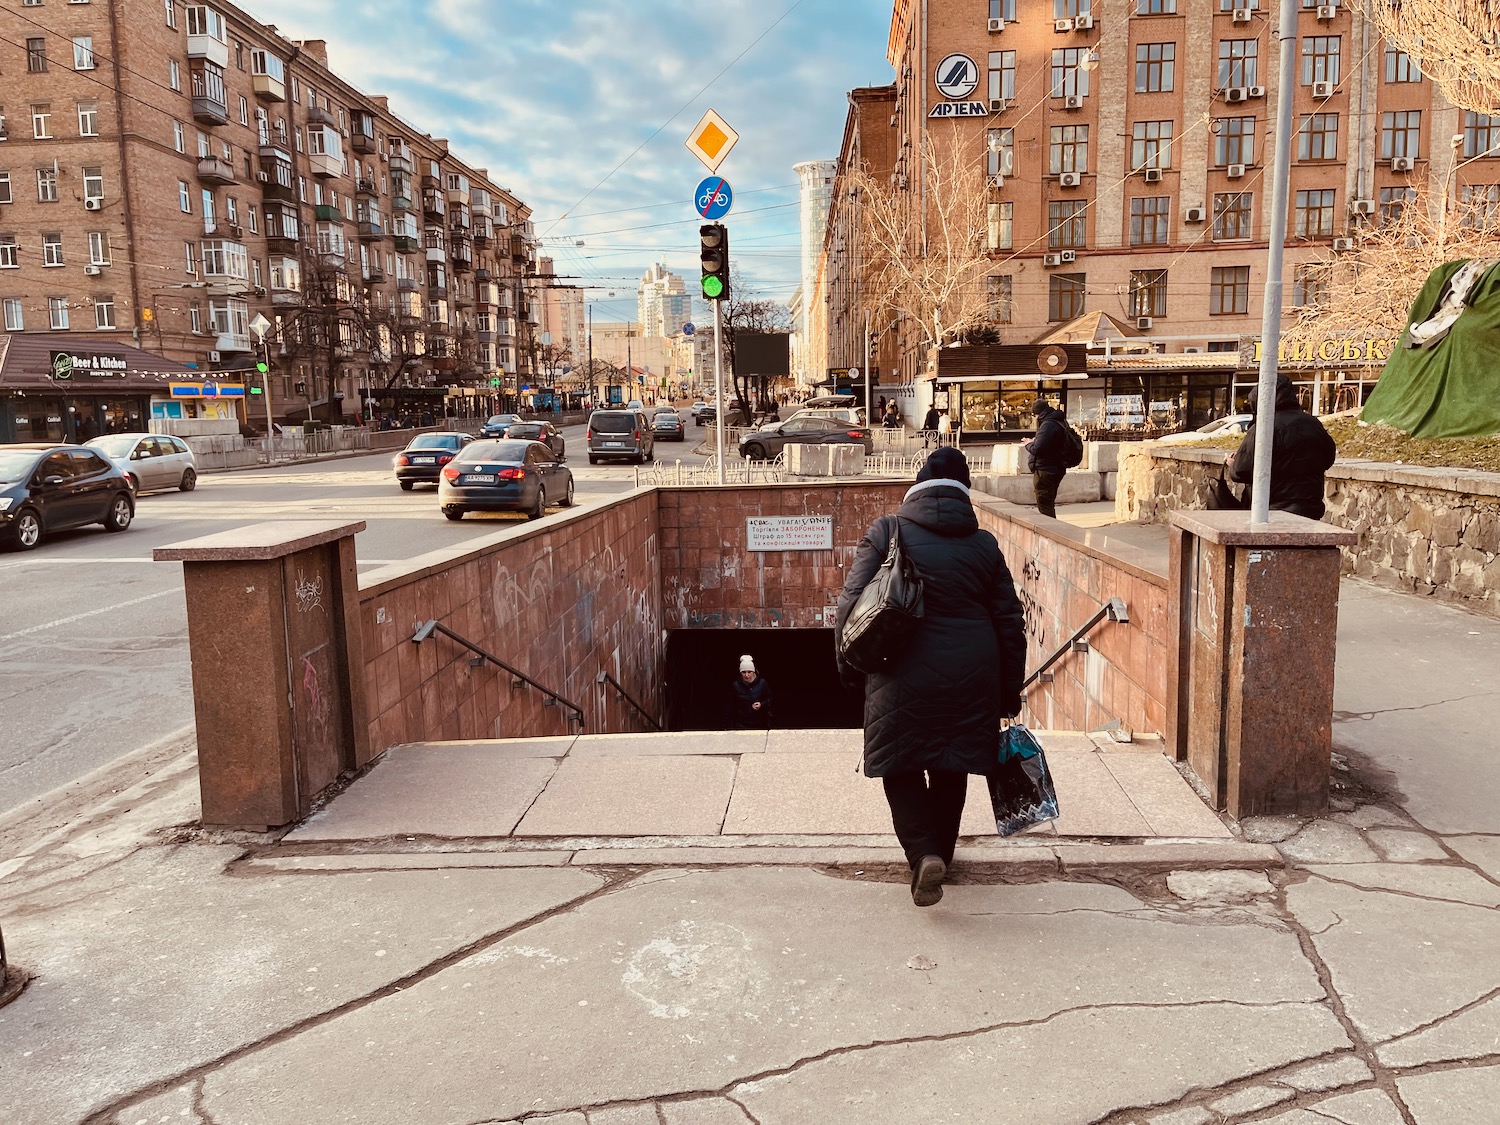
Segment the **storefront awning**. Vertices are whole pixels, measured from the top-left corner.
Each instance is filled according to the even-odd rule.
[[[934,381],[940,386],[961,384],[972,387],[988,383],[1005,383],[1033,385],[1040,382],[1050,382],[1080,380],[1086,380],[1092,376],[1086,371],[1078,371],[1052,375],[1043,375],[1038,373],[1022,374],[959,376],[939,377]]]
[[[0,356],[0,391],[79,395],[151,393],[169,397],[171,385],[178,382],[202,382],[209,373],[111,339],[90,338],[71,333],[23,333],[6,336]]]

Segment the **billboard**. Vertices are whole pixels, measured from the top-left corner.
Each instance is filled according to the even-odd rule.
[[[754,332],[740,330],[734,334],[735,366],[736,375],[785,377],[790,375],[790,361],[789,332]]]

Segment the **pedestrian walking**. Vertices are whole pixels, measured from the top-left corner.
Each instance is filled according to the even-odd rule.
[[[730,719],[733,726],[739,729],[769,728],[772,720],[771,691],[768,683],[758,672],[752,656],[747,654],[740,657],[737,677],[731,687]]]
[[[886,413],[887,401],[883,395],[877,399],[877,410],[878,416],[884,418]]]
[[[1069,463],[1078,464],[1071,456],[1075,439],[1062,413],[1042,398],[1036,398],[1029,410],[1037,418],[1037,429],[1034,438],[1024,446],[1028,456],[1028,468],[1033,477],[1035,500],[1040,514],[1056,518],[1056,497]]]
[[[898,408],[894,401],[890,401],[884,408],[882,420],[884,427],[888,429],[896,429],[901,427],[901,416]]]
[[[940,449],[949,442],[952,431],[952,423],[948,410],[943,410],[939,416],[937,424],[937,443]]]
[[[938,408],[932,404],[926,413],[922,425],[923,448],[927,449],[932,443],[936,441],[940,415]]]
[[[995,767],[1000,719],[1020,713],[1026,649],[1022,610],[1009,569],[993,534],[980,529],[970,496],[970,472],[961,452],[942,447],[928,457],[895,515],[878,518],[863,537],[839,600],[837,627],[840,638],[851,608],[886,558],[892,536],[899,530],[902,548],[923,581],[924,614],[905,641],[901,657],[887,672],[861,674],[839,659],[843,682],[864,689],[864,773],[881,779],[896,833],[912,871],[911,894],[916,906],[930,906],[942,898],[942,884],[952,863],[970,774],[986,774]]]
[[[1337,458],[1336,444],[1320,421],[1300,408],[1293,385],[1287,376],[1278,374],[1273,427],[1269,508],[1320,520],[1325,512],[1325,474]],[[1251,422],[1239,448],[1228,460],[1228,476],[1237,483],[1251,483],[1254,475],[1256,422]]]

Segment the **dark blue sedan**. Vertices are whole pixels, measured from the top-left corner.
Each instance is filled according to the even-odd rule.
[[[480,441],[470,444],[452,461],[442,469],[438,493],[439,505],[446,518],[459,521],[468,512],[525,512],[531,520],[541,518],[550,503],[570,507],[574,502],[574,483],[571,471],[543,442],[519,440]]]

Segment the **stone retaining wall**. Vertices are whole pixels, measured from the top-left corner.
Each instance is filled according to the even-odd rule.
[[[1325,521],[1359,533],[1358,545],[1343,550],[1345,572],[1391,588],[1426,595],[1494,616],[1500,616],[1500,474],[1388,464],[1360,460],[1340,461],[1328,472]],[[1202,509],[1226,455],[1225,451],[1146,446],[1123,453],[1115,509],[1120,520],[1163,523],[1171,509]]]

